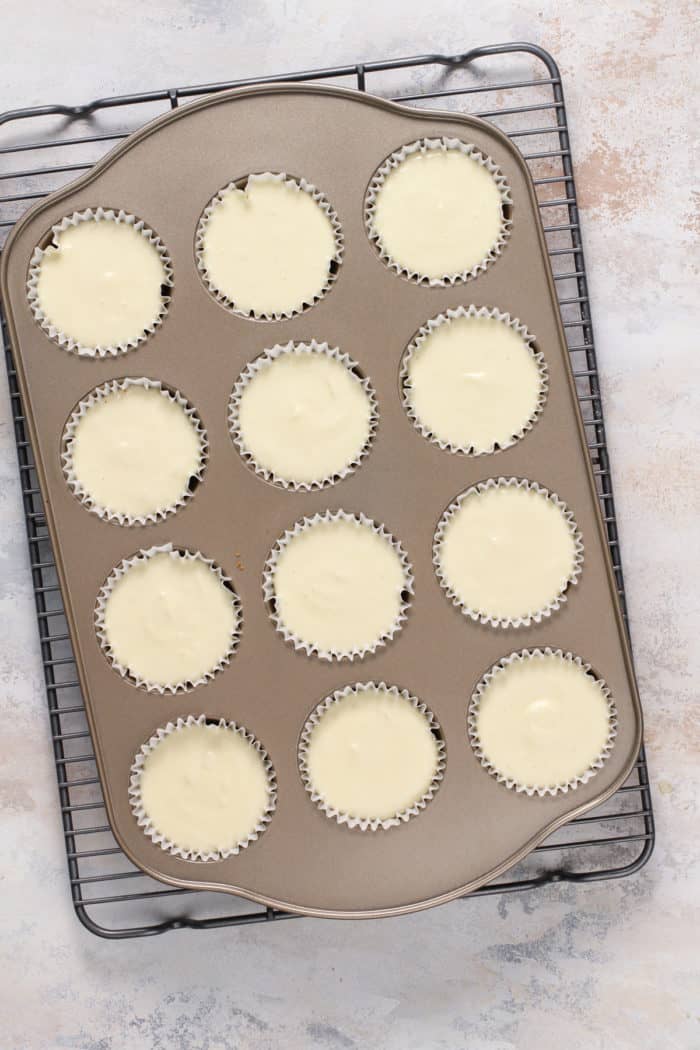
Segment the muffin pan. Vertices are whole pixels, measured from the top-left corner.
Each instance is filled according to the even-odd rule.
[[[18,224],[3,253],[2,289],[47,515],[109,817],[120,846],[141,869],[174,886],[228,891],[285,910],[330,917],[374,917],[416,911],[474,890],[519,861],[555,828],[607,798],[621,785],[634,764],[641,742],[641,713],[533,187],[523,159],[504,135],[477,119],[410,109],[343,89],[270,84],[205,98],[159,119],[133,135],[85,176],[43,201]],[[582,534],[583,571],[560,608],[537,624],[499,629],[471,621],[449,602],[433,570],[432,546],[439,519],[461,492],[493,476],[535,481],[567,503]],[[286,644],[274,625],[263,596],[263,568],[277,540],[299,520],[342,509],[380,523],[405,549],[415,581],[406,620],[393,639],[362,659],[326,662]],[[254,474],[231,438],[227,416],[231,391],[244,368],[268,348],[312,339],[338,348],[358,364],[376,394],[379,418],[371,449],[356,470],[328,489],[286,491]],[[240,317],[212,298],[197,270],[195,236],[202,211],[222,186],[268,170],[308,180],[330,201],[342,227],[345,251],[323,299],[293,318],[269,322]],[[510,790],[482,767],[468,739],[467,714],[473,692],[491,667],[517,650],[547,648],[576,654],[605,682],[614,700],[617,720],[614,746],[595,776],[568,792],[539,798]],[[431,317],[471,305],[503,311],[526,327],[549,370],[546,402],[533,428],[508,449],[478,456],[444,450],[418,432],[402,404],[400,369],[404,350]],[[372,680],[406,690],[434,713],[444,741],[445,767],[440,789],[420,813],[396,828],[363,831],[331,821],[311,800],[300,773],[297,750],[303,727],[322,699],[359,681]],[[128,377],[154,379],[179,392],[196,411],[208,437],[208,468],[189,501],[165,520],[126,528],[88,512],[67,486],[61,463],[62,435],[74,407],[98,385]],[[410,142],[444,137],[470,143],[497,165],[509,185],[511,232],[498,258],[469,280],[445,286],[418,285],[388,268],[368,236],[365,217],[366,189],[387,158]],[[145,549],[167,544],[211,558],[230,579],[241,604],[242,626],[237,652],[207,683],[174,695],[149,692],[114,672],[94,631],[97,595],[114,567]],[[33,253],[66,216],[101,207],[131,214],[157,232],[173,265],[170,301],[160,324],[126,356],[92,358],[63,352],[34,318],[26,287]],[[130,769],[142,745],[169,723],[202,715],[246,727],[268,755],[276,775],[277,805],[264,834],[237,855],[199,863],[166,852],[142,832],[129,800]]]

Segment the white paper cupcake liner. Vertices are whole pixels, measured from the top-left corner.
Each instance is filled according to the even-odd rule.
[[[265,564],[263,574],[263,596],[275,627],[287,643],[310,656],[314,655],[322,660],[336,661],[360,659],[386,645],[402,627],[407,618],[407,612],[413,592],[414,579],[411,565],[401,544],[381,525],[368,518],[363,513],[351,514],[341,509],[333,513],[329,510],[299,520],[280,537],[272,549]],[[308,528],[321,523],[330,523],[338,521],[352,522],[371,528],[374,533],[388,542],[400,560],[404,576],[399,612],[391,627],[372,644],[347,650],[324,649],[314,643],[305,641],[289,629],[277,612],[274,578],[277,564],[282,553],[291,540]]]
[[[559,609],[567,600],[568,589],[577,584],[582,570],[584,551],[581,533],[571,511],[561,498],[535,482],[526,479],[498,477],[473,485],[458,496],[442,515],[435,533],[433,545],[433,563],[438,580],[453,605],[469,618],[482,624],[500,628],[525,627],[535,623],[539,624]],[[440,551],[448,525],[465,500],[470,496],[497,487],[514,487],[536,492],[548,499],[560,510],[568,526],[574,541],[574,560],[572,569],[561,592],[541,609],[523,616],[515,617],[495,617],[465,604],[453,589],[443,572],[440,561]]]
[[[611,753],[617,733],[617,710],[610,691],[605,682],[594,673],[590,665],[571,652],[545,647],[515,652],[499,660],[484,676],[477,685],[470,701],[467,719],[468,734],[473,751],[484,769],[498,781],[508,788],[527,795],[543,797],[567,793],[586,783],[600,770]],[[591,677],[602,691],[608,707],[609,719],[609,731],[604,747],[596,758],[583,773],[565,782],[552,786],[522,784],[500,772],[483,753],[477,726],[478,709],[486,688],[496,675],[510,665],[530,659],[545,659],[553,656],[564,659],[574,664]]]
[[[229,427],[232,438],[244,461],[258,475],[268,482],[290,491],[314,491],[333,485],[353,473],[360,465],[371,449],[378,423],[378,406],[375,392],[369,380],[359,374],[359,366],[348,354],[312,339],[308,342],[289,342],[285,344],[278,344],[264,352],[245,367],[235,384],[229,403]],[[357,456],[343,469],[310,482],[296,482],[287,480],[257,462],[253,453],[246,445],[240,426],[239,415],[242,396],[250,381],[274,361],[285,354],[315,354],[324,354],[345,366],[351,376],[362,388],[368,396],[370,407],[369,431],[367,440]]]
[[[136,686],[160,695],[175,694],[191,690],[213,679],[215,675],[226,667],[237,649],[243,625],[243,619],[240,600],[232,585],[232,581],[215,562],[197,551],[183,550],[170,543],[140,550],[134,555],[121,561],[112,571],[98,593],[94,616],[96,633],[101,647],[113,669],[121,676]],[[208,566],[229,592],[236,616],[236,627],[226,652],[211,670],[191,681],[183,681],[171,686],[151,682],[134,673],[114,657],[107,635],[105,624],[105,609],[110,595],[115,585],[132,567],[160,553],[166,553],[175,558],[183,558],[188,561],[197,560]]]
[[[492,159],[484,154],[475,145],[444,136],[436,139],[424,138],[407,144],[392,153],[376,171],[370,182],[366,193],[364,209],[366,230],[370,239],[385,264],[396,273],[420,284],[434,287],[455,285],[476,277],[487,269],[500,255],[511,233],[512,219],[506,216],[504,209],[512,207],[512,199],[508,182],[498,166]],[[412,154],[430,150],[458,150],[484,167],[492,176],[500,193],[502,218],[498,237],[483,259],[469,269],[435,278],[411,269],[395,261],[385,249],[375,225],[376,204],[379,192],[388,175]]]
[[[495,308],[470,306],[466,307],[460,306],[455,309],[449,309],[426,322],[419,330],[407,347],[402,358],[400,376],[403,405],[408,416],[418,431],[427,439],[445,451],[476,456],[490,454],[511,447],[533,428],[543,410],[548,392],[548,369],[543,354],[534,348],[535,338],[519,320]],[[409,368],[410,360],[421,348],[428,336],[441,326],[460,318],[490,318],[503,323],[514,330],[523,340],[538,369],[540,386],[537,402],[534,411],[526,423],[505,442],[495,442],[487,449],[476,449],[472,446],[463,446],[438,438],[419,418],[409,400],[410,383]]]
[[[141,525],[159,522],[174,513],[192,497],[193,493],[189,488],[185,488],[178,498],[166,507],[144,515],[132,515],[110,509],[98,503],[84,487],[75,473],[73,463],[73,447],[76,433],[80,422],[92,407],[117,392],[131,387],[158,390],[163,397],[180,406],[196,431],[200,447],[198,469],[191,474],[190,480],[202,481],[208,457],[208,440],[201,421],[196,411],[179,392],[168,389],[156,380],[141,377],[112,380],[94,389],[81,400],[71,414],[63,432],[61,459],[64,476],[71,491],[87,509],[102,519],[124,526]]]
[[[98,208],[89,208],[66,217],[51,228],[51,244],[44,248],[37,246],[31,256],[27,285],[27,297],[34,318],[50,338],[64,349],[80,356],[102,358],[125,353],[141,344],[161,325],[169,307],[170,296],[162,294],[159,313],[149,326],[138,336],[126,342],[110,345],[86,346],[54,325],[46,316],[40,306],[37,289],[41,264],[45,255],[57,247],[57,236],[71,226],[76,226],[85,221],[104,221],[130,225],[144,236],[158,253],[163,269],[161,287],[171,288],[173,284],[173,267],[166,248],[159,236],[140,219],[122,210]]]
[[[420,701],[406,690],[393,685],[389,686],[382,681],[351,684],[336,691],[327,697],[312,711],[303,728],[298,746],[298,764],[304,786],[311,799],[326,816],[351,829],[375,831],[401,825],[420,813],[435,795],[442,781],[446,764],[446,752],[440,726],[435,716],[425,703]],[[384,819],[355,817],[333,808],[313,786],[309,773],[307,758],[311,734],[329,708],[349,695],[369,688],[383,689],[392,695],[409,701],[426,719],[436,739],[438,750],[438,758],[434,775],[428,788],[412,806]]]
[[[164,851],[188,861],[206,862],[219,861],[238,854],[261,836],[271,821],[277,802],[277,786],[275,772],[269,757],[257,739],[245,729],[234,722],[219,719],[216,724],[238,734],[255,748],[263,762],[268,784],[268,802],[264,813],[252,832],[228,849],[207,852],[185,848],[170,840],[155,827],[144,809],[141,794],[141,775],[148,756],[170,734],[195,725],[203,725],[213,721],[202,714],[197,717],[190,715],[157,729],[147,742],[142,745],[135,757],[130,772],[129,801],[135,818],[145,834]]]
[[[275,321],[295,317],[317,303],[325,296],[337,277],[344,250],[344,238],[339,218],[327,198],[314,186],[303,178],[295,178],[283,173],[255,173],[229,183],[215,194],[202,213],[197,228],[195,238],[195,256],[198,269],[202,279],[212,296],[223,305],[240,316],[262,321]],[[261,312],[253,310],[240,310],[233,299],[220,290],[210,278],[204,260],[204,241],[208,222],[217,205],[233,190],[239,190],[256,181],[261,182],[278,182],[310,195],[325,214],[331,223],[334,237],[335,249],[331,259],[327,281],[321,290],[298,308],[281,312]]]

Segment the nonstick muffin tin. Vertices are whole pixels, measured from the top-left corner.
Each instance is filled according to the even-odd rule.
[[[278,85],[230,92],[187,106],[135,133],[86,176],[42,202],[19,223],[3,255],[2,290],[110,822],[123,850],[145,871],[173,885],[230,891],[282,909],[335,917],[379,916],[413,911],[469,892],[517,862],[556,827],[608,797],[625,780],[635,760],[641,740],[641,714],[536,201],[525,163],[504,135],[474,118],[412,110],[340,89]],[[527,477],[557,494],[572,511],[585,544],[583,572],[561,608],[538,624],[502,629],[470,621],[445,598],[432,565],[433,535],[444,510],[462,491],[491,477]],[[262,570],[274,542],[298,520],[341,508],[380,521],[408,552],[415,591],[406,621],[391,642],[360,661],[322,662],[290,647],[276,631],[263,600]],[[286,491],[265,482],[244,462],[231,439],[227,418],[230,392],[249,361],[276,344],[314,340],[338,347],[361,365],[376,392],[380,419],[371,450],[355,473],[321,491]],[[476,686],[490,667],[513,652],[547,646],[573,652],[589,663],[610,689],[618,712],[615,746],[597,775],[575,790],[541,798],[514,792],[489,775],[474,754],[467,734],[467,709]],[[344,253],[334,284],[316,305],[291,319],[264,322],[238,316],[211,297],[196,268],[195,232],[203,210],[218,189],[253,172],[286,172],[319,188],[337,213],[344,236]],[[297,750],[304,723],[321,699],[357,680],[393,683],[426,703],[441,725],[447,762],[440,789],[421,814],[398,827],[366,833],[332,822],[311,803],[299,772]],[[399,373],[405,348],[429,318],[468,305],[494,307],[523,322],[549,368],[547,401],[533,429],[506,451],[474,457],[445,451],[419,434],[402,406]],[[444,136],[472,143],[502,169],[512,194],[512,229],[500,256],[472,281],[430,288],[405,279],[387,267],[367,235],[364,208],[366,187],[387,156],[409,142]],[[140,550],[165,544],[204,552],[231,578],[242,607],[243,627],[238,650],[225,669],[194,690],[163,696],[137,688],[114,672],[99,645],[94,624],[96,594],[116,564]],[[145,376],[180,391],[201,417],[209,443],[207,472],[188,503],[162,522],[125,528],[89,513],[68,488],[61,465],[61,441],[66,421],[85,394],[110,380]],[[171,298],[161,325],[138,347],[114,358],[87,359],[66,352],[49,339],[32,315],[25,290],[32,251],[67,214],[103,206],[138,216],[163,240],[173,267]],[[129,771],[138,748],[169,721],[200,714],[241,724],[261,742],[275,767],[278,806],[263,836],[235,857],[205,864],[187,861],[162,851],[139,829],[128,801]]]

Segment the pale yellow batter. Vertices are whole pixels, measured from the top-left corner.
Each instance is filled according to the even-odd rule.
[[[244,189],[231,188],[223,192],[222,199],[216,201],[204,227],[201,259],[208,281],[241,312],[274,315],[286,314],[300,310],[322,293],[329,279],[330,264],[337,251],[332,221],[311,195],[289,180],[283,182],[251,176]]]
[[[557,787],[583,775],[598,758],[606,745],[611,727],[610,711],[602,686],[580,666],[559,654],[518,659],[498,670],[486,687],[477,709],[476,726],[481,751],[498,773],[524,787]]]
[[[277,616],[282,627],[316,651],[347,654],[366,651],[392,632],[402,611],[402,591],[407,584],[400,557],[388,538],[378,534],[368,525],[342,519],[314,523],[293,537],[281,550],[273,576]]]
[[[349,693],[330,705],[311,731],[306,758],[310,786],[328,807],[352,818],[385,820],[413,807],[428,791],[437,771],[439,756],[438,745],[427,717],[398,692],[370,684]]]
[[[386,178],[377,195],[373,224],[383,251],[391,260],[412,273],[436,280],[470,270],[484,260],[499,240],[503,223],[501,192],[493,176],[486,167],[457,148],[449,149],[430,149],[409,154]]]
[[[543,384],[538,365],[524,338],[510,325],[493,317],[461,316],[446,321],[430,331],[410,356],[407,363],[406,400],[421,425],[432,437],[457,449],[482,453],[509,446],[535,416]]]
[[[186,494],[189,480],[199,469],[201,461],[201,441],[197,428],[182,406],[158,388],[129,384],[124,388],[100,396],[78,420],[69,447],[69,469],[88,497],[110,513],[136,517],[165,512]]]
[[[562,509],[542,493],[520,487],[501,485],[470,493],[448,522],[438,552],[439,564],[446,583],[465,608],[496,619],[523,618],[536,614],[560,597],[574,573],[576,550],[575,539]]]
[[[137,562],[118,579],[109,593],[104,610],[104,633],[113,658],[134,677],[149,684],[173,687],[182,683],[191,683],[214,671],[229,652],[238,623],[237,610],[231,593],[214,570],[202,558],[188,559],[176,553],[159,552]]]
[[[321,482],[346,469],[361,454],[369,439],[372,408],[369,395],[361,383],[345,364],[324,352],[296,352],[290,351],[268,360],[243,388],[237,415],[242,446],[251,454],[256,465],[291,483]]]
[[[230,850],[244,843],[259,825],[268,807],[270,796],[268,780],[262,756],[254,745],[233,729],[219,725],[189,724],[166,735],[146,757],[139,779],[141,802],[147,818],[155,831],[183,850],[205,854]]]
[[[152,243],[131,224],[108,220],[86,219],[55,234],[56,246],[49,246],[41,259],[36,290],[38,306],[50,324],[86,348],[112,348],[141,338],[160,316],[163,303],[161,288],[167,278],[161,257]]]

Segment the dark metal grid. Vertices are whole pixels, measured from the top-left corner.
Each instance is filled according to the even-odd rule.
[[[476,113],[501,127],[521,150],[531,170],[537,190],[619,594],[627,623],[623,578],[568,131],[560,74],[552,57],[532,44],[508,44],[476,49],[456,56],[428,55],[268,77],[264,81],[329,81],[348,84],[365,92],[372,77],[371,90],[407,104],[439,99],[441,107]],[[0,315],[7,366],[47,695],[72,898],[78,917],[91,932],[110,938],[145,936],[185,927],[206,928],[274,920],[290,916],[216,894],[169,889],[134,868],[117,846],[107,822],[64,613],[4,317]],[[0,173],[0,193],[8,181],[10,193],[0,196],[0,243],[28,205],[91,167],[107,150],[155,114],[147,111],[156,102],[174,108],[183,100],[261,80],[257,79],[167,90],[100,100],[84,106],[46,106],[0,114],[0,123],[15,136],[0,142],[0,161],[14,160],[15,167]],[[621,877],[641,869],[653,851],[654,827],[644,750],[624,786],[605,804],[559,830],[503,879],[484,887],[472,896],[522,890],[558,880],[582,882]],[[391,74],[417,68],[421,90],[406,95],[385,84]],[[95,127],[96,119],[115,110],[118,127]],[[515,62],[517,75],[504,77],[493,68]],[[32,141],[21,136],[25,126],[31,129]]]

